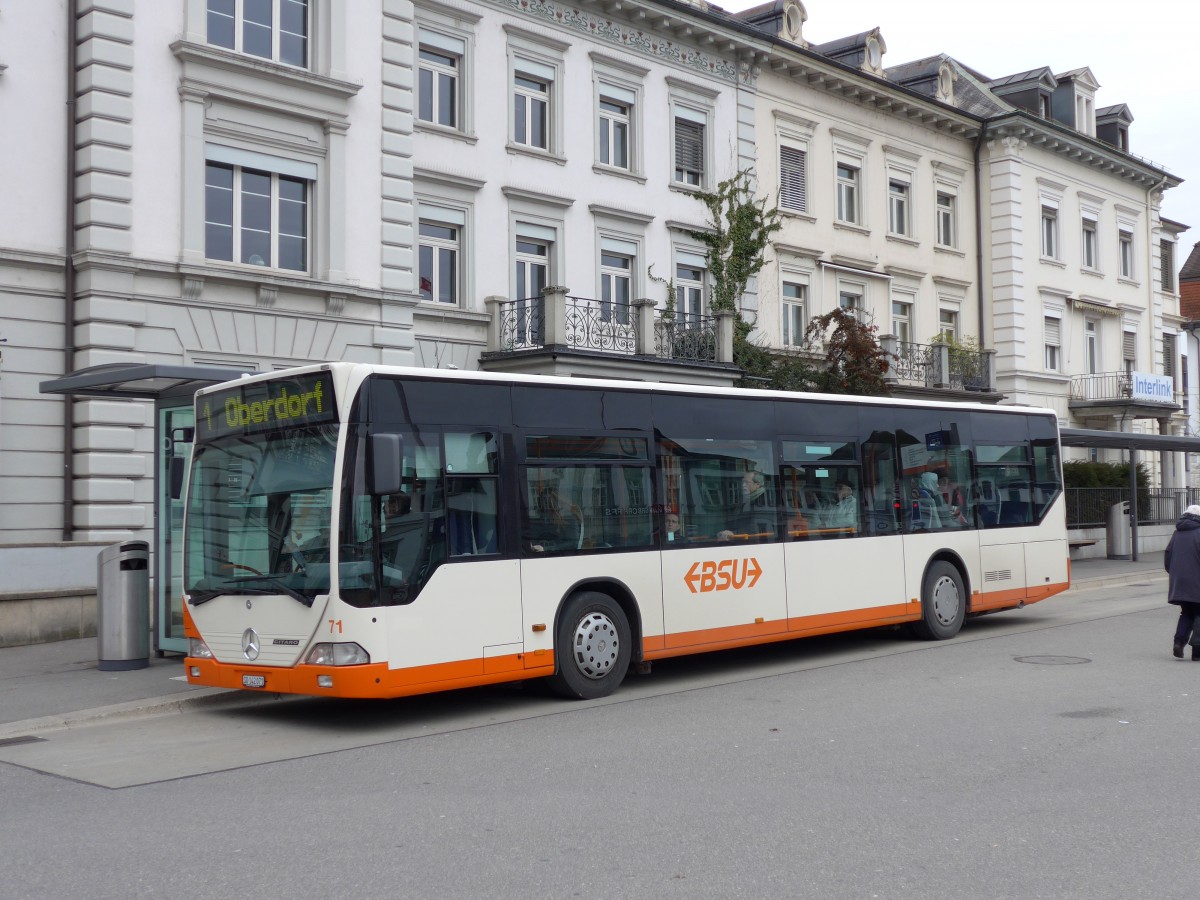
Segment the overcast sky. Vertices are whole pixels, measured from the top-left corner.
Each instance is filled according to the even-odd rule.
[[[944,52],[992,79],[1047,65],[1055,74],[1088,65],[1098,82],[1097,109],[1125,102],[1135,118],[1130,128],[1130,152],[1158,164],[1185,182],[1166,193],[1161,214],[1191,227],[1181,238],[1175,266],[1179,269],[1200,237],[1200,98],[1193,69],[1200,52],[1195,40],[1200,31],[1200,6],[1193,0],[1143,0],[1133,3],[1099,0],[1013,0],[992,4],[961,3],[948,0],[850,0],[802,0],[808,13],[803,36],[811,43],[821,43],[880,27],[886,46],[885,67]],[[762,0],[715,0],[730,12],[749,8]]]

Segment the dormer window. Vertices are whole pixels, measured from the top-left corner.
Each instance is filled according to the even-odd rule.
[[[881,67],[882,53],[879,42],[872,38],[866,42],[867,61],[870,68],[877,70]]]
[[[1039,94],[1039,104],[1040,114],[1043,119],[1051,119],[1051,99],[1049,94]]]

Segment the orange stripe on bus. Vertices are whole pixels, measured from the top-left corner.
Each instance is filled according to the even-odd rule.
[[[299,665],[293,668],[245,666],[191,658],[184,660],[189,682],[218,687],[243,689],[242,675],[265,676],[265,687],[256,690],[267,693],[294,693],[318,696],[382,698],[400,697],[453,689],[508,682],[553,674],[553,661],[539,668],[522,668],[522,654],[513,654],[484,660],[480,659],[390,670],[386,663],[341,667]],[[318,675],[331,675],[333,687],[325,688],[318,685]],[[199,669],[200,675],[194,678],[190,672],[193,667]]]
[[[678,633],[659,638],[648,638],[643,641],[643,655],[645,659],[665,658],[794,639],[807,636],[914,621],[919,617],[909,612],[906,603],[880,607],[802,617]]]

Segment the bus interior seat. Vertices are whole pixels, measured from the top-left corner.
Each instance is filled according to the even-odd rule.
[[[1022,502],[1006,502],[1002,507],[998,522],[1001,525],[1021,525],[1030,523],[1030,518],[1028,514],[1028,505]]]

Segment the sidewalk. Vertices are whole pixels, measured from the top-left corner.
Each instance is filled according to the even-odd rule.
[[[0,740],[104,718],[143,715],[157,711],[169,711],[199,704],[232,704],[274,699],[275,695],[195,687],[185,683],[181,657],[151,658],[149,668],[125,672],[100,672],[97,667],[95,638],[82,639],[0,649]],[[1163,553],[1143,554],[1138,561],[1095,559],[1072,562],[1073,590],[1165,579]]]

